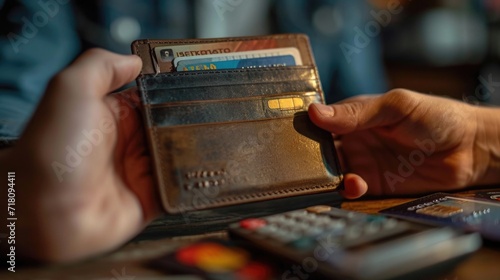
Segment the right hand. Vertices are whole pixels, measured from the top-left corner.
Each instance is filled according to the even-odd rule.
[[[421,94],[397,88],[384,95],[357,96],[332,105],[313,104],[309,109],[309,114],[313,122],[320,127],[331,132],[336,136],[341,160],[346,170],[344,195],[348,198],[356,198],[367,192],[373,195],[413,194],[457,190],[470,185],[500,183],[500,147],[499,143],[500,119],[500,109],[482,108],[445,98]]]

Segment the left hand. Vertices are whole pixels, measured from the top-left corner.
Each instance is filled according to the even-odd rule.
[[[155,193],[151,166],[138,108],[139,100],[134,88],[118,94],[108,95],[112,91],[132,81],[138,74],[141,68],[141,60],[136,56],[117,55],[103,50],[95,49],[86,52],[51,81],[45,95],[17,145],[1,155],[0,160],[5,168],[16,173],[17,208],[16,245],[18,254],[31,259],[52,262],[70,261],[107,251],[121,245],[135,235],[161,211]]]

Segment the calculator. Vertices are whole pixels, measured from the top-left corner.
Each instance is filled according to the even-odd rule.
[[[283,268],[279,279],[315,279],[317,275],[329,278],[342,279],[393,279],[407,276],[424,269],[461,259],[480,248],[482,238],[476,233],[467,233],[447,227],[435,227],[396,219],[379,215],[372,215],[343,210],[324,205],[320,205],[259,218],[245,219],[228,227],[231,238],[241,239],[260,251],[270,254],[288,263]]]

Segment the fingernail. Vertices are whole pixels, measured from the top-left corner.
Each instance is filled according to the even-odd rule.
[[[315,104],[316,108],[319,112],[319,113],[325,117],[333,117],[335,113],[334,112],[333,108],[330,106],[322,104]]]

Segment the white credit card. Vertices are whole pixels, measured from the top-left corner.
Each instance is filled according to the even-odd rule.
[[[270,57],[290,55],[294,57],[296,65],[302,65],[302,62],[300,54],[297,48],[291,47],[287,48],[280,48],[259,50],[249,51],[237,52],[222,54],[205,55],[184,57],[176,57],[173,61],[174,67],[177,68],[178,64],[182,61],[195,63],[216,62],[218,61],[235,60]]]

